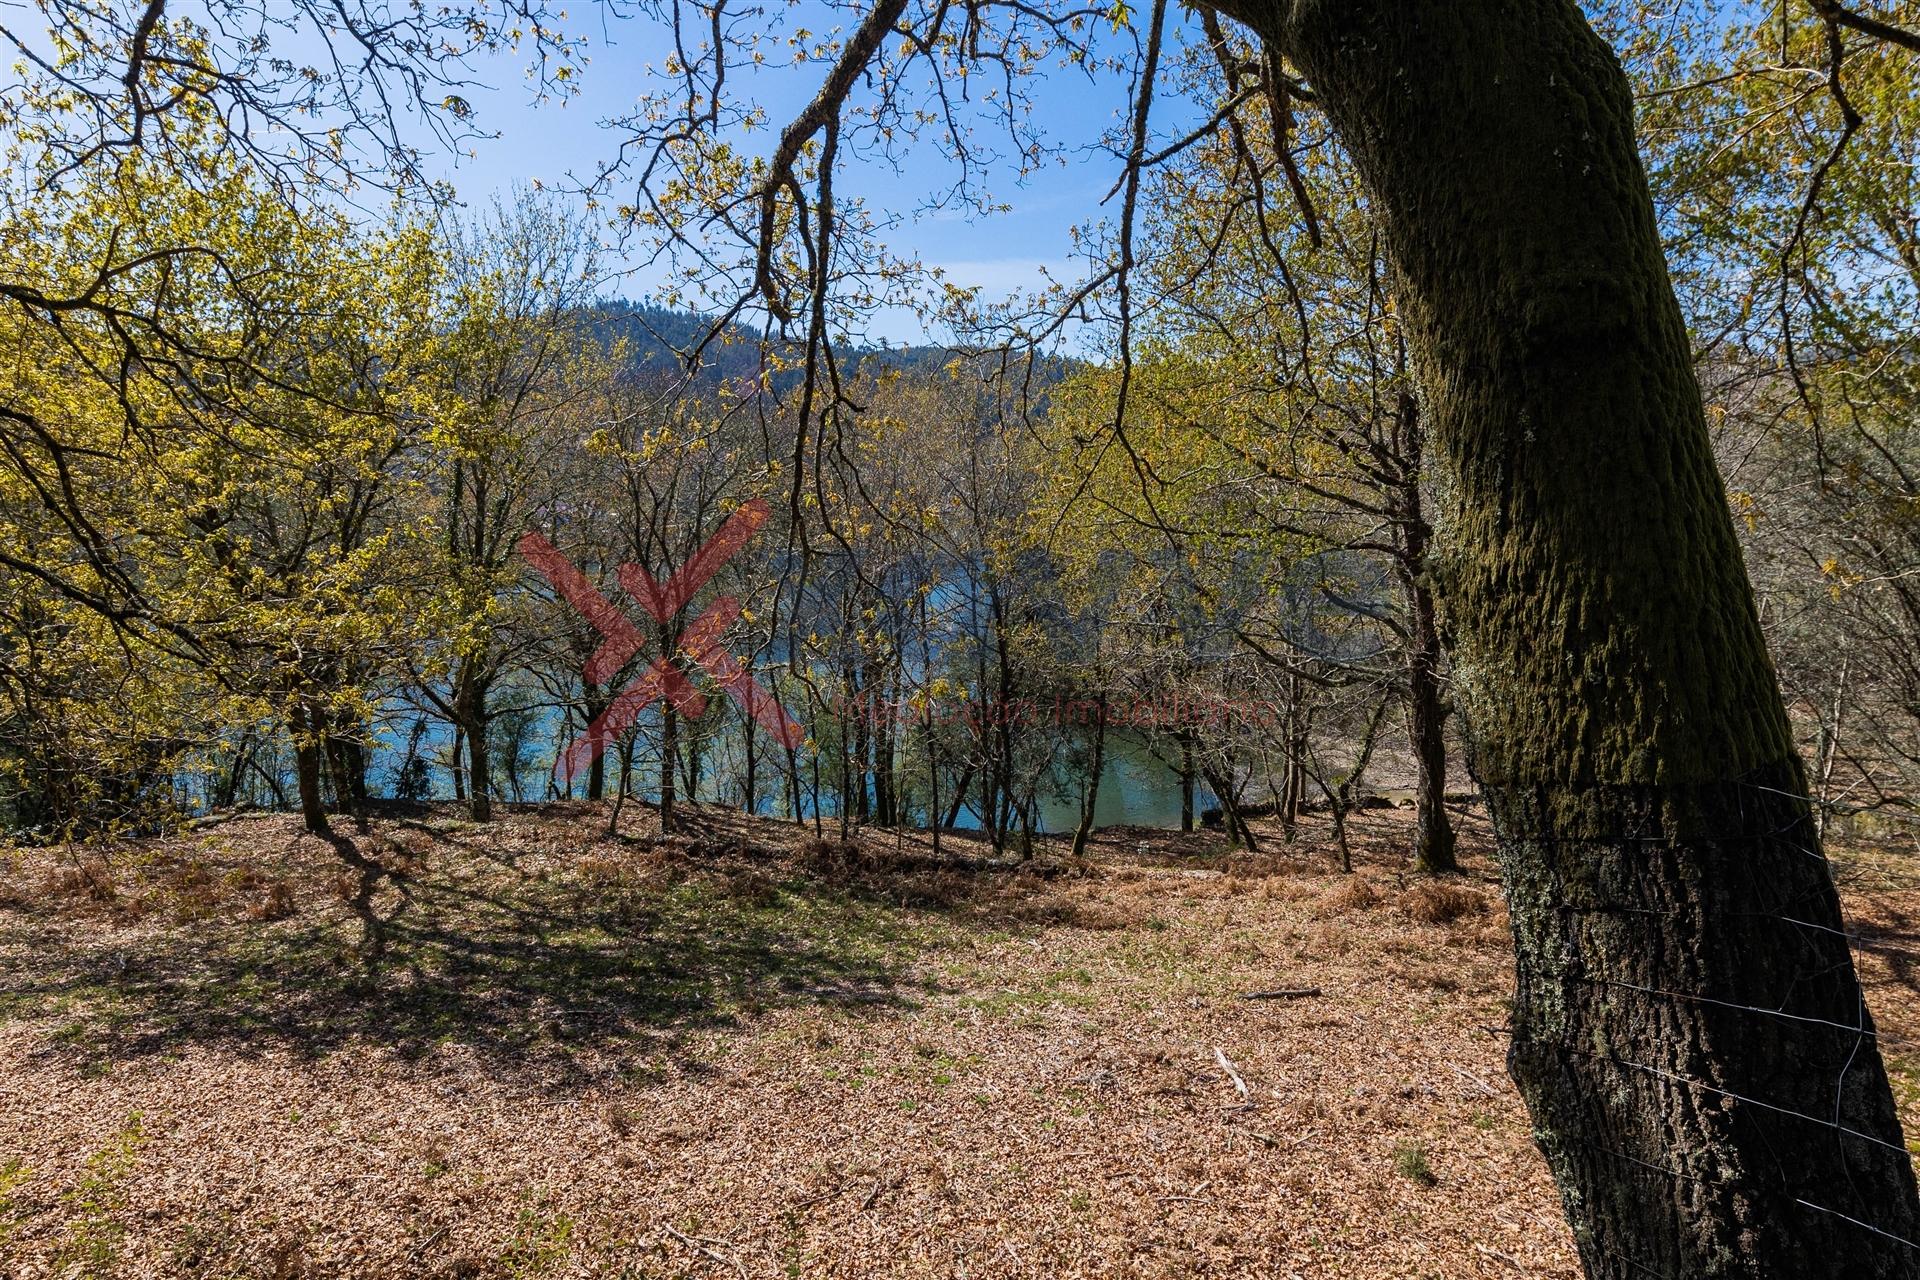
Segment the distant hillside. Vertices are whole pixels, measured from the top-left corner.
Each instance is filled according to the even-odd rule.
[[[607,341],[624,340],[632,352],[634,373],[671,375],[684,372],[683,355],[708,338],[712,318],[649,303],[614,300],[596,304],[592,313],[593,330]],[[759,332],[735,323],[703,347],[697,384],[710,387],[757,376],[760,367]],[[908,371],[935,370],[949,362],[955,353],[944,345],[925,344],[900,346],[854,346],[838,350],[846,372],[878,365]],[[1043,361],[1037,382],[1044,389],[1058,383],[1078,362],[1050,359]],[[798,357],[798,349],[789,343],[790,354]],[[788,374],[782,381],[796,379],[798,374]]]

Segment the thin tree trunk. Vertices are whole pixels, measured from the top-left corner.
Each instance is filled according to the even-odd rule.
[[[350,766],[343,741],[336,736],[329,734],[321,739],[319,745],[333,791],[336,805],[346,810],[351,818],[357,831],[363,834],[369,829],[365,807],[354,794],[350,773]]]
[[[524,749],[524,729],[517,724],[507,745],[508,749],[505,761],[505,771],[507,775],[508,789],[516,804],[524,803],[524,787],[521,772],[521,765]]]
[[[992,848],[997,856],[1003,847],[1000,825],[1000,795],[997,783],[998,757],[991,725],[983,721],[979,741],[981,755],[977,768],[979,813],[981,828],[987,835]]]
[[[838,810],[839,836],[843,842],[848,839],[853,818],[854,798],[853,794],[854,776],[851,741],[854,719],[859,713],[853,712],[840,718],[840,741],[838,754],[839,772],[838,788],[839,792]]]
[[[1307,790],[1313,714],[1306,706],[1301,687],[1305,683],[1295,676],[1293,693],[1294,703],[1288,748],[1292,765],[1290,773],[1291,788],[1286,803],[1290,824],[1297,824],[1307,802]]]
[[[1181,753],[1178,774],[1181,805],[1181,832],[1190,834],[1194,828],[1195,807],[1194,796],[1195,772],[1191,732],[1182,730],[1179,736]]]
[[[1104,691],[1097,697],[1093,747],[1088,781],[1084,792],[1079,823],[1072,842],[1071,855],[1077,858],[1083,856],[1094,822],[1096,807],[1104,771],[1107,727],[1107,699]]]
[[[821,787],[819,753],[817,749],[811,753],[810,792],[813,825],[816,839],[822,837],[823,827],[823,816],[821,812]]]
[[[1821,723],[1816,750],[1816,775],[1818,779],[1816,818],[1818,833],[1824,842],[1831,814],[1832,777],[1839,750],[1839,745],[1848,688],[1851,654],[1845,651],[1844,643],[1830,714]]]
[[[992,777],[996,796],[991,824],[992,843],[996,856],[1004,854],[1006,839],[1011,824],[1015,766],[1012,727],[1014,681],[1004,600],[997,589],[990,593],[989,603],[992,620],[996,663],[996,691],[997,713],[993,716],[995,752]]]
[[[211,806],[216,809],[231,809],[235,805],[242,779],[254,755],[255,745],[253,737],[250,733],[245,735],[236,749],[233,761],[215,796],[211,798]]]
[[[586,799],[593,801],[603,800],[605,792],[605,754],[608,744],[596,733],[591,742],[592,753],[589,762],[586,783]],[[587,726],[593,726],[605,710],[608,702],[602,689],[594,682],[583,682],[582,710]]]
[[[690,806],[699,804],[700,785],[704,772],[705,753],[707,745],[698,721],[686,721],[686,733],[682,735],[682,779],[684,786],[684,798]]]
[[[487,688],[469,676],[463,676],[455,706],[465,742],[467,767],[467,797],[469,817],[476,822],[490,822],[492,795]]]
[[[1442,582],[1457,653],[1454,685],[1496,831],[1518,956],[1509,1063],[1556,1181],[1590,1277],[1912,1277],[1920,1226],[1914,1176],[1721,487],[1633,133],[1633,101],[1621,68],[1569,0],[1270,0],[1235,6],[1301,69],[1360,169],[1384,228],[1446,471]]]
[[[942,825],[950,829],[956,826],[961,812],[965,805],[967,795],[976,771],[976,765],[970,761],[962,771],[956,784],[951,802]]]
[[[1329,806],[1333,834],[1343,874],[1351,874],[1353,870],[1352,857],[1346,822],[1348,807],[1347,798],[1344,793],[1329,793]]]
[[[1293,840],[1303,802],[1305,776],[1304,737],[1299,728],[1302,713],[1301,682],[1297,674],[1287,676],[1287,699],[1284,720],[1284,766],[1281,793],[1277,800],[1277,814],[1282,826],[1284,840],[1289,843]]]
[[[1447,873],[1457,869],[1456,838],[1445,807],[1446,778],[1445,711],[1438,671],[1441,653],[1433,595],[1425,585],[1415,584],[1411,591],[1410,638],[1406,708],[1408,740],[1414,758],[1416,822],[1414,857],[1415,869],[1427,873]]]
[[[658,810],[661,834],[671,833],[675,828],[676,760],[678,752],[678,714],[671,704],[663,704],[661,713],[662,741],[658,775],[659,799]]]
[[[937,859],[941,853],[942,831],[940,823],[940,768],[938,744],[934,731],[934,700],[929,688],[924,706],[923,734],[926,745],[929,796],[926,811],[927,824],[929,828],[932,854]],[[932,643],[928,625],[928,593],[920,593],[919,598],[919,631],[923,654],[923,672],[930,679],[933,671]]]
[[[757,797],[758,725],[752,716],[742,714],[744,769],[742,807],[744,813],[751,815],[757,812]]]
[[[630,730],[618,741],[619,765],[615,797],[609,809],[608,836],[618,836],[620,819],[629,791],[631,768],[636,737],[634,731]]]
[[[1257,851],[1257,843],[1241,811],[1238,796],[1232,784],[1233,773],[1230,760],[1228,772],[1221,775],[1203,766],[1201,772],[1209,787],[1213,789],[1220,802],[1223,825],[1231,840],[1239,843],[1249,851]]]
[[[1328,803],[1336,845],[1343,873],[1352,874],[1353,868],[1347,821],[1352,808],[1356,792],[1369,766],[1390,699],[1384,699],[1376,705],[1364,727],[1355,760],[1330,784],[1322,773],[1315,771],[1315,778]]]
[[[801,753],[797,748],[787,747],[787,815],[795,821],[801,821]]]
[[[1446,873],[1457,869],[1455,834],[1445,808],[1446,768],[1444,725],[1446,714],[1440,675],[1442,652],[1434,593],[1429,582],[1431,529],[1427,522],[1421,486],[1425,470],[1425,427],[1416,397],[1409,391],[1400,393],[1393,421],[1396,451],[1404,470],[1391,496],[1396,507],[1395,540],[1407,622],[1406,718],[1408,742],[1416,767],[1414,866],[1421,873]]]
[[[802,821],[801,786],[797,745],[783,745],[785,769],[785,778],[790,819],[797,823]],[[770,670],[771,691],[776,700],[786,706],[781,684],[779,668]]]
[[[797,748],[789,746],[784,749],[789,812],[791,820],[797,823],[803,821],[803,811],[801,799],[801,787]]]
[[[354,802],[363,814],[370,797],[367,778],[369,755],[365,739],[366,725],[355,725],[356,736],[344,740],[344,751],[349,787]]]
[[[936,740],[933,733],[932,704],[929,700],[923,723],[923,736],[926,744],[929,796],[926,810],[933,857],[938,858],[941,853],[942,829],[939,821],[940,813],[939,762]]]
[[[455,801],[464,805],[466,798],[466,790],[464,764],[464,731],[456,721],[452,727],[452,735],[448,758],[451,783]]]
[[[270,772],[262,766],[256,753],[249,760],[249,767],[256,777],[265,783],[274,800],[275,807],[283,809],[287,807],[287,798],[282,781],[277,753],[276,751],[273,758],[274,769]]]
[[[855,672],[849,671],[848,679],[855,691],[853,705],[855,709],[843,723],[851,728],[851,752],[848,772],[843,773],[843,780],[849,792],[844,803],[851,803],[853,819],[863,826],[872,818],[872,771],[871,758],[874,733],[870,730],[868,705],[873,686],[860,687]]]
[[[895,756],[896,752],[896,715],[900,700],[896,672],[882,679],[883,686],[889,688],[886,709],[875,731],[875,763],[876,817],[881,826],[891,828],[900,826],[896,788]]]

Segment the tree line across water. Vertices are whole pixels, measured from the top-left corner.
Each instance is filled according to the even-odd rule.
[[[152,829],[191,811],[245,804],[298,809],[316,832],[381,800],[450,795],[484,821],[496,800],[645,795],[670,827],[678,798],[850,823],[980,826],[996,844],[1030,843],[1041,803],[1070,799],[1092,823],[1110,726],[1136,734],[1192,794],[1197,781],[1221,801],[1237,833],[1242,799],[1258,795],[1290,819],[1313,792],[1346,804],[1356,772],[1346,721],[1370,748],[1410,685],[1390,564],[1361,547],[1337,500],[1304,514],[1289,485],[1168,415],[1151,447],[1190,452],[1182,495],[1210,523],[1141,540],[1135,481],[1082,456],[1111,395],[1111,371],[1087,360],[1032,360],[1010,375],[1003,358],[955,351],[854,351],[846,361],[844,413],[806,439],[790,408],[794,364],[780,349],[682,312],[596,301],[596,250],[586,224],[531,195],[448,234],[405,222],[369,230],[311,210],[297,216],[236,172],[217,211],[129,165],[78,194],[56,248],[67,271],[90,270],[102,226],[147,244],[213,242],[205,258],[112,272],[104,286],[147,308],[160,350],[103,378],[120,332],[18,324],[34,372],[19,401],[43,430],[7,511],[21,554],[10,568],[6,804],[19,832],[55,840]],[[724,643],[809,730],[801,744],[772,741],[739,703],[715,695],[695,714],[659,700],[570,778],[553,763],[659,655],[682,655],[687,624],[721,594],[743,603]],[[618,581],[622,565],[668,579],[749,502],[775,513],[683,612],[651,620]],[[535,531],[645,627],[645,643],[613,669],[590,669],[606,634],[517,549]],[[125,449],[128,403],[161,418]]]

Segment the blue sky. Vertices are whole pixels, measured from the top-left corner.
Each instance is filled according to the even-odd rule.
[[[987,189],[1011,211],[981,218],[946,211],[908,221],[888,234],[889,247],[944,268],[953,283],[999,295],[1039,286],[1043,266],[1069,282],[1081,274],[1071,258],[1070,227],[1094,215],[1120,169],[1114,158],[1089,147],[1127,108],[1126,84],[1113,76],[1091,84],[1085,74],[1053,72],[1034,82],[1046,136],[1062,153],[1021,182],[1008,169],[991,174]],[[466,94],[476,110],[475,125],[499,136],[475,142],[472,155],[438,155],[428,167],[453,183],[463,203],[476,206],[536,180],[551,186],[592,172],[615,151],[619,137],[601,122],[630,110],[669,48],[660,29],[643,21],[605,21],[588,5],[591,20],[575,23],[576,32],[590,38],[589,61],[574,99],[536,103],[522,61],[506,56],[475,66],[483,86]],[[839,192],[863,197],[874,210],[909,212],[952,182],[955,170],[937,146],[914,148],[898,171],[880,164],[855,162],[838,181]],[[813,93],[825,68],[811,66],[750,74],[730,73],[730,84],[764,102],[777,127]],[[910,342],[926,336],[908,313],[882,316],[875,335]],[[642,268],[611,290],[638,299],[659,276]],[[752,142],[763,150],[772,145],[773,131],[761,131]]]

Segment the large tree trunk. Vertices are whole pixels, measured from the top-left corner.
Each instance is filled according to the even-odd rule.
[[[322,769],[321,749],[317,740],[302,727],[296,727],[294,733],[295,773],[304,829],[310,833],[324,836],[331,833],[322,788]]]
[[[303,827],[315,835],[332,835],[332,827],[326,823],[326,799],[321,791],[321,740],[305,707],[297,701],[285,724],[294,742],[294,780],[300,789],[300,820]]]
[[[462,680],[455,706],[466,747],[467,779],[467,800],[470,819],[476,822],[491,821],[491,800],[493,788],[491,783],[488,700],[488,687],[470,679]]]
[[[1441,593],[1457,646],[1455,681],[1471,744],[1469,762],[1490,800],[1509,897],[1519,975],[1509,1057],[1591,1277],[1913,1276],[1920,1259],[1915,1182],[1726,508],[1634,138],[1626,77],[1569,0],[1265,0],[1233,5],[1301,68],[1359,167],[1382,217],[1444,467]]]
[[[489,822],[491,818],[491,801],[490,752],[485,717],[481,716],[475,723],[469,725],[466,735],[468,756],[468,797],[469,817],[476,822]]]

